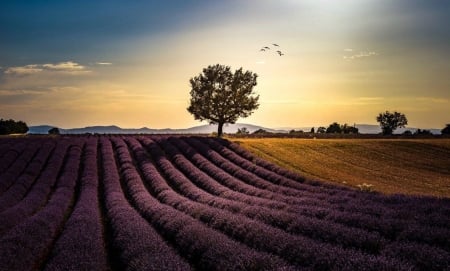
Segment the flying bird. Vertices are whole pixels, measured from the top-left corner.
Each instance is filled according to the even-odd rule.
[[[279,45],[274,43],[273,44],[274,46],[279,47]]]
[[[285,55],[280,51],[278,50],[277,52],[280,56]]]
[[[266,46],[262,48],[269,49],[270,49],[270,48]]]
[[[261,51],[265,51],[265,49],[263,48],[261,49],[259,50]]]

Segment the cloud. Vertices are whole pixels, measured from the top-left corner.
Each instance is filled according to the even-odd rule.
[[[347,48],[343,50],[346,52],[351,52],[354,50],[350,48]]]
[[[112,63],[110,62],[96,62],[97,65],[112,65]]]
[[[43,64],[42,66],[47,69],[49,70],[64,71],[77,71],[86,70],[86,67],[79,64],[75,62],[71,61],[66,61],[68,62],[62,62],[55,64]]]
[[[14,75],[19,75],[19,76],[35,74],[43,72],[55,72],[69,74],[83,74],[92,72],[86,67],[75,62],[71,61],[67,61],[65,62],[60,62],[55,64],[51,63],[45,64],[31,64],[23,66],[11,67],[7,68],[4,72],[5,74]]]
[[[379,55],[377,52],[373,51],[360,51],[359,53],[351,55],[345,55],[344,54],[343,59],[348,61],[360,59],[371,57],[373,57]],[[346,52],[350,52],[352,51],[348,51]]]
[[[3,72],[6,74],[26,75],[28,75],[38,73],[43,71],[43,69],[37,65],[33,64],[29,65],[16,67],[12,67],[8,68]]]

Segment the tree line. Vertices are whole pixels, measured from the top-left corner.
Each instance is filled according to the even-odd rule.
[[[22,134],[27,133],[29,129],[26,123],[22,121],[16,121],[12,119],[4,120],[5,119],[0,119],[0,135],[18,134]]]

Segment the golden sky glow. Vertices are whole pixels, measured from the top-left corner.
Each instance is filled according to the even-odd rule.
[[[260,108],[248,118],[237,121],[274,128],[281,127],[324,126],[336,121],[341,123],[376,124],[375,115],[386,110],[396,110],[406,114],[410,127],[427,128],[441,128],[450,122],[450,53],[449,44],[450,38],[444,22],[448,20],[449,4],[438,1],[424,1],[350,0],[342,1],[320,0],[286,1],[211,1],[181,8],[156,1],[152,2],[157,11],[151,14],[137,14],[130,31],[125,29],[106,35],[103,28],[87,33],[86,26],[74,19],[65,21],[53,32],[37,36],[16,28],[14,15],[2,15],[3,20],[10,23],[1,27],[6,33],[7,42],[0,47],[0,117],[24,120],[30,125],[48,124],[66,128],[96,125],[117,125],[123,127],[184,128],[201,124],[187,112],[189,97],[189,79],[201,72],[204,67],[217,63],[250,70],[260,75],[255,90],[260,96]],[[120,22],[126,14],[126,3],[111,1],[110,15],[95,23],[107,27],[114,20]],[[20,40],[15,33],[20,30],[31,44],[36,43],[36,50],[18,46]],[[51,22],[59,20],[58,11],[67,11],[59,5],[47,19]],[[59,49],[41,50],[40,46],[52,47],[55,43],[60,43]],[[17,7],[4,7],[3,11],[12,13]],[[265,52],[258,51],[263,46],[273,47]],[[286,55],[278,56],[274,49],[280,49]],[[274,48],[273,43],[279,44],[280,48]]]

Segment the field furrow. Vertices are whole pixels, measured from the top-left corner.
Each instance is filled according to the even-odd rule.
[[[0,138],[0,270],[328,270],[447,270],[450,265],[450,199],[429,196],[391,195],[349,187],[363,182],[374,183],[377,188],[391,191],[401,183],[409,185],[408,192],[423,191],[424,183],[434,178],[431,188],[442,182],[437,194],[446,193],[449,182],[450,141],[340,140],[240,139],[239,144],[223,139],[195,136],[131,135],[77,136]]]

